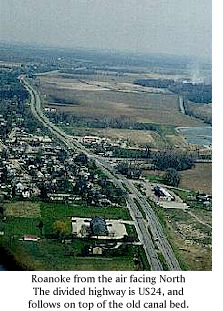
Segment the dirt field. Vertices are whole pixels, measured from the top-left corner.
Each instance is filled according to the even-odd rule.
[[[199,191],[203,191],[206,193],[211,194],[212,192],[212,167],[210,163],[197,163],[193,169],[181,172],[181,181],[179,187],[191,190]]]
[[[64,101],[66,105],[58,106],[54,106],[60,111],[64,111],[70,113],[74,113],[78,116],[93,117],[102,117],[107,116],[111,117],[124,116],[128,116],[133,118],[140,122],[179,126],[202,126],[202,122],[194,118],[182,115],[179,111],[178,106],[178,97],[175,95],[161,94],[145,93],[140,91],[136,93],[129,85],[126,78],[124,85],[120,83],[117,87],[116,79],[114,82],[111,77],[110,82],[102,83],[99,75],[97,81],[91,82],[93,80],[81,82],[80,80],[68,79],[52,76],[44,76],[40,78],[42,92],[47,95],[47,97],[51,104],[56,103],[58,99],[60,103]]]

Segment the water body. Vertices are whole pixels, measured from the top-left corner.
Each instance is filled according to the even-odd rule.
[[[178,127],[177,130],[180,134],[184,136],[189,144],[194,144],[202,146],[206,146],[211,147],[212,143],[212,127]]]

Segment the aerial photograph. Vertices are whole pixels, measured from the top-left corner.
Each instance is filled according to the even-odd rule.
[[[0,0],[0,217],[0,271],[212,271],[212,23],[212,0],[206,0],[46,0]]]

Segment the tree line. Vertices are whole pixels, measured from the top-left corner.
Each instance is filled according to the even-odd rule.
[[[191,101],[195,103],[208,103],[212,102],[212,86],[209,84],[187,82],[189,83],[177,82],[176,81],[169,79],[140,79],[133,82],[135,83],[135,84],[147,87],[164,88],[165,88],[174,93],[179,95],[184,96],[184,98]]]

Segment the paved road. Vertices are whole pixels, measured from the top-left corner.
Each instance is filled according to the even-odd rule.
[[[117,174],[112,166],[104,160],[99,158],[88,150],[80,143],[70,139],[70,138],[66,133],[56,126],[43,114],[40,97],[36,90],[34,90],[31,84],[22,76],[20,80],[31,95],[31,110],[33,114],[44,126],[48,128],[50,132],[66,145],[69,149],[84,153],[95,161],[96,165],[109,177],[113,184],[122,189],[126,193],[127,205],[131,215],[135,222],[139,239],[143,246],[148,260],[152,270],[157,271],[164,270],[158,257],[157,246],[163,255],[170,270],[181,270],[179,264],[165,235],[157,217],[151,207],[146,200],[136,188],[130,183],[128,179],[121,175]],[[145,211],[147,220],[143,219],[140,209]]]

